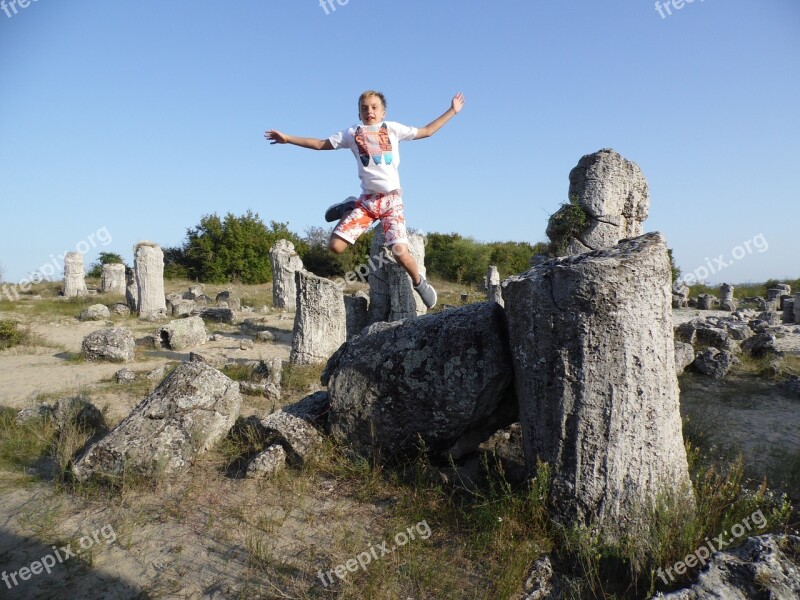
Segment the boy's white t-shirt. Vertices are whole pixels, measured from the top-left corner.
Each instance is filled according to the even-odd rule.
[[[355,125],[328,138],[335,149],[348,148],[352,150],[357,160],[359,177],[361,181],[361,186],[364,193],[385,193],[400,189],[400,184],[398,168],[400,163],[399,141],[414,140],[419,129],[390,121],[385,121],[377,125]]]

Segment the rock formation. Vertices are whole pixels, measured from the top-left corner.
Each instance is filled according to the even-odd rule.
[[[138,243],[134,249],[135,262],[134,267],[137,286],[137,313],[140,318],[150,319],[166,317],[166,306],[163,277],[164,263],[162,250],[157,244],[142,241]]]
[[[78,481],[96,479],[118,484],[127,476],[151,477],[175,473],[186,468],[197,454],[207,451],[216,442],[227,434],[239,415],[241,399],[237,383],[206,364],[195,362],[187,362],[182,364],[169,376],[116,427],[105,437],[88,448],[72,467],[72,473]]]
[[[517,410],[512,387],[513,377],[503,310],[498,304],[486,302],[400,322],[374,324],[343,346],[330,360],[323,375],[323,384],[328,386],[331,402],[329,428],[334,437],[347,444],[363,457],[374,457],[377,453],[389,459],[414,455],[422,443],[433,455],[460,457],[473,451],[494,432],[516,420]]]
[[[671,307],[670,266],[665,242],[660,234],[655,233],[624,241],[614,248],[544,262],[522,275],[509,277],[503,284],[526,459],[531,473],[539,460],[549,463],[553,477],[553,498],[559,517],[597,525],[609,535],[632,534],[638,529],[637,516],[651,506],[659,492],[672,493],[694,504],[681,428]]]
[[[102,268],[101,288],[101,292],[106,293],[125,294],[126,290],[126,269],[124,264],[115,263],[117,264],[104,264]]]
[[[64,297],[70,298],[88,295],[88,291],[85,282],[85,276],[83,256],[80,252],[68,252],[64,258]]]
[[[296,308],[290,357],[290,362],[294,364],[312,364],[325,362],[346,340],[346,317],[344,300],[342,291],[331,281],[301,270],[295,272],[296,300]]]
[[[625,159],[612,149],[605,149],[583,156],[569,175],[570,184],[568,194],[570,204],[565,205],[550,218],[546,232],[557,255],[570,255],[613,246],[623,239],[641,235],[643,231],[642,224],[647,217],[649,208],[649,195],[647,182],[637,164]],[[576,206],[585,213],[586,221],[581,232],[573,229],[574,217],[578,212]]]
[[[275,307],[291,311],[296,309],[296,287],[295,272],[303,269],[303,264],[292,243],[284,238],[277,241],[269,253],[273,276],[273,303]]]
[[[490,301],[496,302],[502,306],[503,306],[502,291],[500,284],[501,282],[499,272],[496,266],[492,265],[488,267],[486,279],[487,299]]]
[[[384,233],[380,226],[376,228],[371,247],[371,257],[368,264],[363,266],[365,272],[369,272],[369,323],[394,321],[425,314],[427,309],[419,296],[413,289],[411,280],[402,266],[397,263],[390,249],[384,245]],[[422,235],[409,232],[408,250],[415,259],[422,277],[426,275],[425,262],[425,241]]]
[[[86,359],[92,361],[98,361],[105,360],[115,362],[129,362],[134,360],[135,339],[131,330],[123,327],[115,327],[92,332],[82,340],[82,351]]]

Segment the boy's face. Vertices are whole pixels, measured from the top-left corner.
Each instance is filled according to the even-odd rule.
[[[385,116],[385,109],[379,97],[375,96],[366,96],[361,102],[359,113],[359,117],[364,125],[374,125],[382,122]]]

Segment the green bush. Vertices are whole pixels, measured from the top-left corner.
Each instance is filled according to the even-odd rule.
[[[27,334],[23,331],[19,330],[17,322],[10,320],[0,320],[0,350],[17,346],[23,343],[27,339]]]

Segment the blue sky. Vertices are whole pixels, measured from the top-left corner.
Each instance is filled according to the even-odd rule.
[[[357,122],[357,97],[366,88],[383,90],[388,100],[387,119],[423,126],[447,109],[454,92],[464,91],[465,109],[431,139],[404,143],[401,172],[408,224],[424,231],[455,232],[482,240],[543,241],[548,215],[567,199],[568,173],[583,155],[609,146],[640,165],[650,185],[651,207],[645,231],[661,230],[685,273],[706,266],[712,283],[758,281],[773,277],[800,277],[797,218],[800,205],[800,1],[694,0],[662,18],[651,0],[515,0],[495,3],[406,0],[333,0],[326,13],[317,0],[158,1],[36,0],[9,17],[0,10],[0,204],[0,259],[7,281],[17,281],[68,251],[87,248],[87,265],[102,251],[118,252],[130,263],[132,246],[143,238],[174,247],[205,214],[256,211],[264,221],[285,221],[297,233],[324,224],[323,211],[332,203],[359,191],[353,154],[270,145],[262,138],[265,128],[321,139]]]

